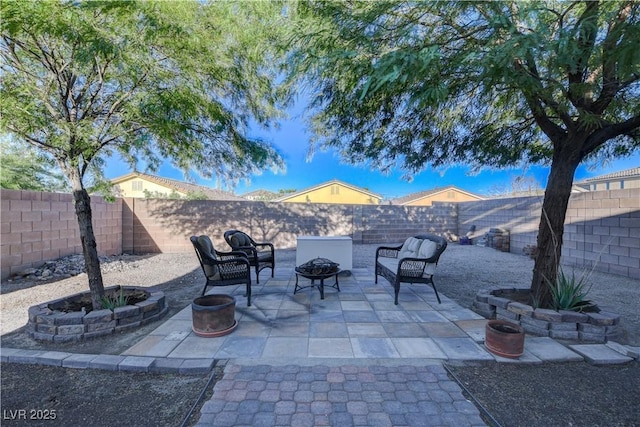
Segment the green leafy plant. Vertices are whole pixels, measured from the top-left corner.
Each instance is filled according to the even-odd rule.
[[[122,288],[120,288],[120,292],[116,293],[106,294],[101,300],[103,310],[104,309],[108,309],[112,311],[116,308],[128,305],[129,297],[125,295]]]
[[[584,274],[577,278],[574,271],[570,276],[566,274],[560,268],[555,282],[549,284],[550,291],[552,299],[552,305],[555,310],[588,311],[596,306],[589,300],[586,297],[592,286],[587,284],[588,276]]]

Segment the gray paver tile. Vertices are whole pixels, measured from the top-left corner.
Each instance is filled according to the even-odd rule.
[[[295,337],[269,337],[266,341],[262,354],[263,357],[270,358],[272,357],[277,358],[304,358],[308,357],[308,344],[309,340],[306,334]]]
[[[569,345],[570,348],[583,356],[589,362],[596,365],[607,364],[618,364],[630,362],[633,358],[623,355],[612,349],[604,344],[578,344],[576,345]]]
[[[455,360],[493,360],[493,356],[486,350],[473,341],[471,338],[433,338],[434,342],[440,347],[447,356],[448,359]]]
[[[525,351],[529,352],[541,360],[547,362],[563,362],[582,361],[583,357],[563,345],[548,337],[535,337],[527,335],[525,338]]]
[[[417,358],[440,359],[447,359],[447,355],[441,350],[431,338],[391,338],[392,341],[401,357],[406,358]]]
[[[308,356],[312,358],[316,357],[323,358],[353,358],[354,356],[350,339],[346,338],[309,338],[309,347]]]
[[[354,355],[357,358],[396,358],[400,356],[390,338],[385,338],[357,337],[351,339]]]
[[[194,335],[186,338],[169,353],[167,357],[173,357],[189,359],[190,358],[207,358],[214,357],[214,355],[224,344],[230,335],[222,336],[223,337],[209,338],[199,337]]]

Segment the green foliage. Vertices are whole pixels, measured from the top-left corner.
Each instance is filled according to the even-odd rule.
[[[122,288],[120,288],[120,292],[116,293],[106,294],[101,300],[103,310],[104,309],[108,309],[112,311],[116,308],[121,307],[128,305],[129,300],[128,296],[124,295],[124,292]]]
[[[526,164],[550,164],[555,149],[567,144],[578,160],[627,155],[640,147],[640,28],[640,3],[623,1],[594,2],[445,2],[369,1],[341,2],[310,1],[298,5],[292,78],[303,72],[314,91],[312,121],[319,146],[338,148],[345,160],[355,163],[369,162],[385,171],[400,165],[409,176],[429,166],[441,167],[463,163],[476,169]],[[582,132],[579,138],[569,141],[567,136]]]
[[[592,286],[587,286],[587,276],[583,275],[578,278],[575,277],[575,272],[571,272],[571,276],[566,275],[561,268],[554,283],[549,283],[552,300],[552,307],[556,310],[587,311],[593,308],[594,304],[589,300],[586,299],[587,295]]]
[[[64,178],[57,168],[54,161],[50,157],[38,152],[32,147],[27,144],[16,142],[12,142],[4,139],[0,141],[1,156],[0,173],[0,187],[8,189],[21,190],[46,191],[65,191],[69,189]]]
[[[250,120],[268,126],[278,115],[287,93],[276,86],[278,51],[272,40],[283,27],[279,5],[266,2],[207,2],[191,1],[169,2],[141,1],[119,2],[64,2],[43,0],[38,2],[2,2],[0,11],[2,15],[0,47],[3,79],[0,83],[1,130],[54,156],[75,190],[83,187],[86,174],[108,156],[118,153],[134,166],[142,158],[152,171],[165,158],[171,158],[178,167],[231,182],[264,168],[283,168],[282,160],[271,145],[245,135]]]
[[[146,199],[169,199],[174,200],[178,199],[193,200],[207,200],[208,196],[202,191],[192,191],[188,192],[183,196],[173,189],[170,193],[166,193],[158,191],[150,191],[145,189],[143,191]]]
[[[85,188],[108,189],[102,173],[105,159],[118,154],[135,169],[139,160],[143,160],[152,172],[167,158],[187,173],[194,171],[207,178],[214,175],[221,181],[230,183],[266,168],[283,169],[283,160],[272,145],[246,135],[249,123],[271,126],[288,100],[289,91],[286,85],[277,86],[280,58],[279,34],[286,28],[281,2],[189,1],[73,1],[0,1],[0,132],[31,145],[55,160],[70,184],[75,199],[93,304],[97,306],[104,291],[91,221],[91,209]]]

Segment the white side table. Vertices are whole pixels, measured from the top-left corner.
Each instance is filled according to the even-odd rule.
[[[352,261],[353,257],[352,244],[352,238],[347,236],[297,236],[296,261],[296,266],[300,266],[306,262],[318,257],[325,258],[340,264],[339,268],[343,271],[352,269]]]

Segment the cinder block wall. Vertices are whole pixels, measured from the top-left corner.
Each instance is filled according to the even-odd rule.
[[[618,190],[577,193],[572,195],[568,206],[563,239],[563,264],[589,268],[595,266],[595,270],[640,279],[640,189],[624,189]],[[510,231],[511,252],[520,253],[525,246],[536,244],[542,201],[542,197],[528,197],[524,198],[500,199],[463,203],[459,205],[459,231],[462,235],[474,224],[477,228],[475,236],[480,237],[491,228],[504,228]]]
[[[409,207],[381,205],[286,204],[282,203],[122,199],[107,204],[101,197],[92,197],[93,221],[100,254],[172,252],[192,252],[189,235],[209,234],[220,251],[229,249],[222,237],[224,231],[234,228],[246,231],[257,240],[274,242],[278,248],[294,248],[297,235],[350,235],[355,243],[401,243],[406,237],[423,232],[462,235],[473,225],[477,227],[475,238],[483,235],[491,228],[500,227],[510,230],[511,252],[520,253],[525,245],[535,245],[542,202],[542,197],[530,197],[469,202],[458,204],[436,203],[431,207]],[[597,270],[640,279],[640,188],[582,193],[573,195],[568,206],[563,248],[563,262],[570,265],[589,266],[595,261]],[[47,260],[81,252],[77,223],[71,195],[65,194],[2,190],[0,196],[2,200],[2,279],[28,267],[37,267]]]
[[[2,280],[30,267],[40,267],[44,261],[82,252],[78,226],[72,194],[7,190],[2,189],[0,193],[1,205],[1,270]],[[101,197],[93,196],[91,200],[92,206],[92,221],[100,255],[118,254],[122,252],[122,200],[107,204]]]
[[[165,252],[181,252],[193,250],[188,236],[203,234],[209,235],[219,250],[229,250],[222,236],[226,230],[237,229],[247,232],[257,241],[269,241],[279,248],[292,248],[296,246],[296,236],[301,235],[351,235],[355,243],[382,243],[401,242],[409,236],[422,232],[432,232],[437,233],[456,232],[456,205],[440,205],[431,207],[370,206],[358,205],[277,203],[253,202],[150,200],[124,199],[123,212],[123,251],[134,253]]]

